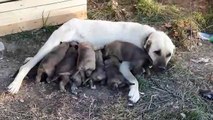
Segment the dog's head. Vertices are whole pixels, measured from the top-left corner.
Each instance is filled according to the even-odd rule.
[[[160,31],[156,31],[156,32],[151,33],[148,38],[145,44],[144,43],[144,48],[145,48],[149,55],[152,60],[153,64],[153,67],[158,69],[159,70],[165,70],[167,65],[167,64],[173,55],[174,53],[175,47],[171,40],[165,33]]]

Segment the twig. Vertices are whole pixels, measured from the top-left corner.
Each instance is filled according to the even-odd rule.
[[[152,100],[153,102],[153,97],[156,97],[158,95],[151,95],[151,98],[149,103],[148,110],[151,108]]]
[[[174,94],[174,93],[169,90],[165,89],[164,89],[157,84],[153,81],[155,85],[155,86],[159,87],[158,90],[161,89],[161,91],[164,91],[165,93],[165,91],[173,96],[181,99],[182,97],[179,96]]]
[[[92,98],[92,101],[89,108],[89,119],[91,119],[91,110],[92,106],[94,103],[95,99]]]

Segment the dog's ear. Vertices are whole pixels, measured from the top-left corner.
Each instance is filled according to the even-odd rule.
[[[149,40],[147,40],[144,46],[144,48],[148,53],[151,46],[152,42]]]

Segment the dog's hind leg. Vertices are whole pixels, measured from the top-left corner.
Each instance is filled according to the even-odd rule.
[[[37,54],[24,65],[19,69],[19,72],[12,83],[8,86],[8,91],[13,94],[17,93],[19,90],[21,86],[22,82],[24,78],[33,67],[45,56],[52,51],[52,49],[59,45],[61,41],[62,42],[67,41],[67,42],[73,40],[72,38],[73,38],[75,34],[75,30],[70,30],[70,28],[66,26],[62,26],[57,30],[53,32],[53,33],[47,41],[40,49]],[[68,34],[70,35],[67,35]]]
[[[125,78],[130,82],[130,83],[135,84],[130,86],[130,90],[128,96],[129,96],[129,100],[134,103],[135,103],[139,100],[140,96],[139,91],[138,81],[137,80],[134,76],[130,71],[130,66],[129,62],[122,62],[119,69],[120,69],[120,71]]]
[[[48,69],[50,70],[46,70],[46,73],[48,76],[46,80],[47,83],[50,83],[52,80],[54,76],[55,70],[56,69]]]

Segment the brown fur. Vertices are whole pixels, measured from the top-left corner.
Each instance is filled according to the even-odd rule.
[[[142,67],[145,68],[146,71],[149,75],[150,73],[148,68],[150,64],[151,66],[151,60],[147,52],[143,49],[136,46],[132,44],[127,42],[116,41],[110,44],[105,46],[104,51],[105,51],[104,55],[107,56],[113,56],[117,57],[120,61],[126,61],[130,62],[130,64],[133,74],[138,74],[142,72]]]
[[[63,59],[65,55],[68,48],[69,48],[69,44],[67,43],[61,43],[59,46],[54,49],[45,57],[44,58],[41,62],[38,69],[36,79],[37,82],[40,82],[42,74],[45,73],[47,74],[47,82],[49,82],[52,78],[54,74],[56,65]]]
[[[76,69],[76,65],[78,54],[78,43],[76,42],[72,42],[68,44],[70,44],[70,46],[67,51],[66,54],[61,62],[56,66],[55,75],[53,78],[53,80],[55,80],[59,78],[61,79],[60,84],[59,86],[61,91],[63,92],[67,91],[65,89],[65,87],[70,80],[69,76],[71,75],[61,75],[60,73],[68,72],[70,71],[74,71],[70,74],[73,74],[74,72],[75,67]]]
[[[91,44],[87,42],[83,42],[79,44],[78,53],[77,68],[77,70],[73,76],[74,79],[75,77],[75,75],[82,74],[80,75],[84,78],[84,76],[89,77],[95,69],[96,67],[95,61],[96,63],[95,56],[95,52]],[[86,79],[82,79],[84,80]]]
[[[98,82],[102,81],[106,79],[106,74],[104,68],[104,63],[102,54],[101,50],[97,50],[96,52],[95,50],[96,64],[96,68],[92,73],[90,77],[88,78],[90,83],[90,87],[93,89],[95,89],[94,83],[92,82]]]
[[[111,58],[104,61],[106,74],[107,78],[107,85],[114,90],[125,86],[126,85],[131,85],[133,84],[128,82],[120,72],[119,69],[119,64],[120,64],[118,59],[114,57],[109,57]]]

